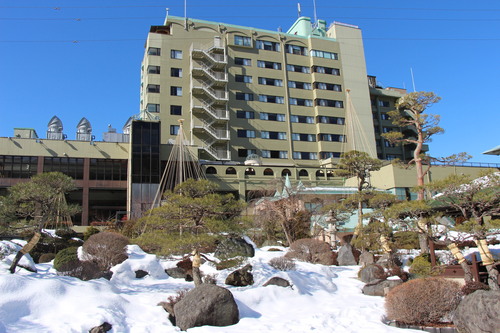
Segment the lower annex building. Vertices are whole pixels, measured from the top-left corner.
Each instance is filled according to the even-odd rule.
[[[40,172],[61,171],[75,179],[78,190],[70,194],[68,200],[82,205],[82,212],[73,222],[83,225],[113,218],[118,212],[133,218],[150,208],[159,187],[161,176],[182,120],[187,145],[201,163],[208,179],[216,181],[221,191],[233,193],[246,201],[271,189],[286,175],[293,181],[312,187],[344,186],[344,180],[333,176],[334,163],[343,152],[354,149],[361,150],[381,159],[408,158],[412,147],[392,147],[379,134],[394,129],[386,114],[405,90],[379,87],[374,76],[367,76],[361,32],[358,27],[335,22],[327,28],[325,21],[312,22],[308,17],[300,17],[286,33],[178,17],[166,17],[164,25],[150,27],[142,63],[140,115],[129,118],[121,134],[111,129],[97,142],[92,134],[90,123],[84,117],[78,125],[75,140],[71,140],[64,134],[61,120],[56,117],[50,120],[45,138],[41,138],[31,128],[15,128],[13,137],[0,137],[0,195],[4,195],[9,187]]]

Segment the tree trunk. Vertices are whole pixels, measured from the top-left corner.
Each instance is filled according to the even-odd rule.
[[[488,274],[488,286],[489,286],[491,290],[500,290],[499,282],[498,279],[499,273],[498,269],[496,269],[495,265],[487,265],[486,267]]]
[[[420,187],[417,194],[417,200],[424,200],[424,190],[422,187],[424,184],[424,177],[425,175],[423,171],[422,159],[420,156],[423,146],[423,137],[422,128],[416,124],[417,128],[418,135],[417,144],[415,149],[413,153],[417,176],[417,186]]]
[[[464,271],[464,279],[466,283],[468,282],[472,282],[473,280],[473,275],[471,269],[463,255],[456,245],[455,243],[452,243],[448,245],[448,247],[452,254],[458,261]]]
[[[498,278],[499,272],[495,266],[495,262],[491,253],[487,245],[486,239],[475,240],[476,245],[477,244],[483,265],[486,267],[488,274],[488,284],[491,290],[500,290],[498,283]]]
[[[421,219],[417,222],[417,230],[418,234],[419,244],[421,251],[421,253],[430,253],[430,249],[429,242],[427,235],[427,225],[425,221]]]
[[[198,250],[194,250],[192,254],[193,254],[192,268],[193,278],[194,283],[196,287],[202,284],[201,271],[200,273],[201,260],[201,256]]]
[[[11,274],[13,274],[19,262],[24,255],[29,253],[37,244],[39,241],[41,237],[41,233],[39,232],[35,232],[35,233],[28,243],[17,253],[11,265],[9,270]]]

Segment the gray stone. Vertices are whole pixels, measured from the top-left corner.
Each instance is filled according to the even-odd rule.
[[[138,269],[140,270],[135,271],[135,277],[139,279],[144,277],[150,274],[146,271],[142,270]]]
[[[365,283],[370,283],[371,281],[384,279],[387,277],[384,269],[382,266],[375,264],[371,264],[367,266],[362,268],[361,269],[358,275],[360,280]]]
[[[385,253],[378,259],[376,263],[381,266],[388,269],[392,269],[394,267],[398,267],[402,266],[402,264],[398,257],[393,254]]]
[[[248,243],[242,238],[238,238],[230,237],[220,242],[215,251],[214,256],[219,259],[227,259],[237,257],[252,257],[255,255],[255,251],[252,245]]]
[[[291,287],[291,285],[289,281],[285,279],[278,277],[273,277],[263,285],[264,287],[270,285],[274,285],[282,287]]]
[[[185,279],[187,275],[186,271],[184,269],[177,267],[172,267],[174,268],[169,268],[165,269],[165,271],[170,277],[174,278]]]
[[[88,332],[90,333],[105,333],[111,330],[112,329],[112,325],[107,322],[105,322],[99,326],[97,326],[93,328]]]
[[[239,311],[233,296],[229,290],[212,284],[202,284],[188,292],[184,298],[174,305],[175,321],[177,326],[182,330],[186,330],[190,328],[207,325],[214,326],[227,326],[236,324],[239,320]]]
[[[363,251],[360,256],[359,261],[359,265],[364,266],[370,265],[375,263],[374,256],[373,254],[367,251]]]
[[[244,286],[253,285],[254,282],[252,273],[249,272],[252,270],[252,266],[248,264],[242,268],[235,271],[234,271],[228,275],[225,281],[225,284],[235,286],[241,287]]]
[[[403,283],[404,282],[400,279],[392,280],[386,280],[380,279],[382,280],[376,280],[372,281],[364,286],[362,290],[362,293],[366,295],[373,296],[384,296],[393,288]]]
[[[340,248],[338,252],[338,256],[337,259],[339,266],[344,266],[357,265],[357,263],[353,254],[352,247],[350,244],[345,244],[340,247]]]
[[[492,291],[478,290],[464,297],[455,311],[453,317],[453,322],[460,332],[469,333],[487,333],[500,332],[500,291]]]

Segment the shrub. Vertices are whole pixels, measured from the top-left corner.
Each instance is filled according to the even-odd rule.
[[[214,286],[217,282],[217,274],[208,274],[203,276],[203,283],[208,284],[214,284]]]
[[[100,232],[89,237],[89,239],[83,244],[83,248],[85,259],[94,261],[99,266],[100,270],[105,271],[109,270],[111,267],[120,263],[127,259],[127,256],[125,247],[129,243],[127,238],[120,234],[109,232]]]
[[[296,265],[295,265],[294,261],[286,257],[282,256],[283,257],[278,257],[274,258],[269,261],[269,265],[278,270],[285,271],[290,270],[294,270]]]
[[[285,256],[289,258],[317,264],[330,265],[334,264],[334,257],[329,245],[322,241],[315,239],[299,239],[291,244],[289,252]]]
[[[97,234],[101,231],[99,229],[92,226],[91,226],[87,228],[84,233],[83,236],[84,241],[87,241],[90,237],[91,236],[95,234]]]
[[[463,295],[468,295],[478,290],[490,290],[489,286],[483,283],[474,281],[469,281],[471,282],[466,282],[466,284],[462,287],[461,291]]]
[[[431,276],[435,274],[431,265],[430,256],[429,254],[425,253],[421,254],[414,258],[411,264],[409,271],[409,273],[414,275],[418,278],[430,277]]]
[[[394,246],[398,249],[418,249],[419,247],[418,233],[417,233],[413,231],[400,231],[393,234]]]
[[[38,263],[47,263],[53,260],[54,260],[56,255],[53,253],[45,253],[41,255],[38,260]]]
[[[388,319],[398,321],[406,324],[425,325],[443,322],[450,321],[449,317],[458,305],[461,299],[460,284],[456,282],[440,278],[425,278],[419,279],[411,280],[392,289],[388,294],[385,300],[385,306]]]
[[[63,228],[65,229],[57,229],[55,232],[55,234],[65,240],[68,240],[72,238],[77,236],[77,234],[73,229],[67,228]]]
[[[217,270],[222,270],[239,266],[245,261],[245,258],[239,257],[221,261],[215,265]]]
[[[53,267],[58,271],[62,271],[64,265],[70,262],[74,261],[79,262],[78,253],[77,255],[78,248],[76,247],[68,247],[58,252],[55,257]]]
[[[151,253],[162,256],[181,255],[191,253],[193,249],[197,249],[201,252],[206,253],[214,252],[216,248],[216,241],[219,237],[215,235],[203,234],[195,235],[187,233],[180,235],[177,233],[173,234],[161,232],[148,232],[132,240],[137,244],[145,251]]]

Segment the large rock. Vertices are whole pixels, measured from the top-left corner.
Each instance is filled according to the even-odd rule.
[[[359,272],[359,278],[362,282],[366,283],[370,283],[371,281],[384,279],[387,277],[384,269],[382,266],[375,264],[371,264],[367,266],[362,268]]]
[[[255,251],[252,245],[248,243],[242,238],[238,238],[230,237],[220,242],[214,254],[215,257],[221,259],[227,259],[237,257],[252,257],[255,255]]]
[[[352,247],[350,244],[345,244],[340,247],[340,248],[338,252],[338,256],[337,259],[339,266],[344,266],[357,265],[357,263],[353,254]]]
[[[386,279],[376,280],[372,281],[364,286],[362,290],[363,294],[371,296],[384,296],[393,288],[403,283],[402,279],[396,278],[398,279],[392,279],[384,280]]]
[[[291,285],[289,281],[285,279],[278,277],[273,277],[265,283],[263,284],[264,288],[266,286],[273,285],[283,287],[291,287]]]
[[[490,291],[478,290],[464,297],[464,298],[460,303],[454,313],[453,322],[460,332],[469,333],[487,333],[500,332],[500,291]]]
[[[112,325],[107,322],[105,322],[99,326],[97,326],[93,328],[88,332],[90,333],[105,333],[111,330],[112,329]]]
[[[374,255],[371,253],[367,251],[363,251],[360,256],[359,259],[359,265],[364,266],[365,266],[376,263],[375,262]]]
[[[191,281],[193,280],[191,275],[187,274],[185,270],[183,268],[177,267],[174,267],[165,269],[165,273],[173,278],[185,279],[187,281]]]
[[[228,275],[225,281],[227,285],[237,286],[239,287],[244,286],[253,285],[254,282],[252,273],[249,272],[253,269],[251,265],[248,264],[242,268],[235,271],[234,271]]]
[[[229,290],[212,284],[201,284],[186,294],[184,298],[174,305],[175,323],[182,330],[186,330],[189,328],[207,325],[216,326],[226,326],[238,323],[239,319],[239,311],[233,296]]]

